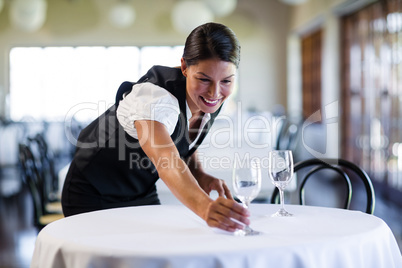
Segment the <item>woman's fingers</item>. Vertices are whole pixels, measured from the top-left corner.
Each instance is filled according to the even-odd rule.
[[[221,182],[223,183],[222,186],[224,190],[224,195],[229,199],[234,200],[234,199],[228,187],[224,181]]]
[[[234,200],[233,198],[230,190],[226,184],[224,180],[220,179],[215,179],[212,185],[211,186],[211,190],[215,190],[218,192],[219,196],[223,197],[226,196],[226,198],[233,200]]]
[[[249,215],[249,211],[231,199],[227,199],[223,197],[218,197],[215,201],[211,203],[207,219],[207,224],[212,227],[216,227],[228,231],[234,231],[237,229],[243,229],[244,225],[248,225],[249,221],[248,217]]]

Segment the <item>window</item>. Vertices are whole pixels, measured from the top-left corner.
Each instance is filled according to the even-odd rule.
[[[114,103],[115,94],[120,84],[125,81],[137,81],[153,65],[179,66],[184,46],[178,46],[173,47],[167,46],[129,47],[83,47],[14,47],[10,53],[10,116],[12,120],[24,120],[28,119],[52,121],[62,121],[68,116],[73,116],[80,121],[89,121],[99,116]]]
[[[355,13],[342,17],[342,46],[343,50],[342,61],[343,82],[342,89],[343,131],[342,135],[343,157],[350,160],[364,168],[380,185],[386,187],[383,192],[391,200],[395,198],[395,202],[402,203],[401,193],[402,189],[402,147],[401,143],[402,131],[402,112],[401,108],[402,82],[402,0],[387,0],[374,3]]]

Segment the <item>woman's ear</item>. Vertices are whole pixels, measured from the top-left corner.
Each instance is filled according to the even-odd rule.
[[[183,76],[187,77],[187,67],[184,59],[182,56],[181,61],[181,69]]]

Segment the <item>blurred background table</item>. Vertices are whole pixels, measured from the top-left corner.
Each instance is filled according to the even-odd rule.
[[[204,221],[183,205],[168,205],[133,207],[105,210],[77,215],[54,222],[47,226],[39,233],[36,243],[31,267],[137,267],[208,267],[254,267],[320,267],[333,268],[362,267],[385,268],[402,267],[402,257],[395,239],[391,231],[384,221],[372,215],[356,211],[320,207],[288,205],[287,209],[296,216],[287,218],[273,218],[269,216],[280,207],[276,205],[264,204],[251,204],[252,228],[264,232],[259,236],[241,237],[208,227]]]

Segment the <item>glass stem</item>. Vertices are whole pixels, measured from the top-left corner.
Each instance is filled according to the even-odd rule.
[[[248,209],[251,202],[248,200],[247,200],[243,203],[243,207],[247,209]],[[248,226],[250,225],[245,225],[245,230],[247,230],[252,229]]]
[[[284,191],[281,189],[279,189],[280,195],[280,199],[281,209],[284,210]]]
[[[248,209],[249,206],[251,202],[247,199],[246,199],[244,203],[243,201],[243,207],[247,209]]]

